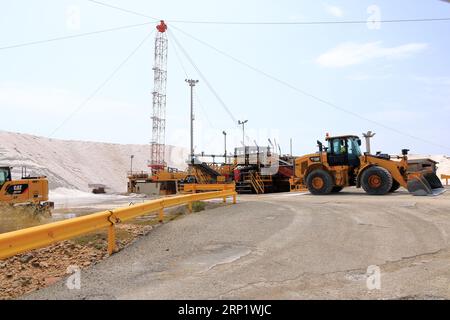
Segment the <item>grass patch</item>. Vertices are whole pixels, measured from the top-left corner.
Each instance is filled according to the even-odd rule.
[[[26,228],[34,226],[40,225],[49,221],[50,216],[49,212],[36,211],[35,208],[36,207],[24,205],[20,206],[11,206],[4,204],[0,204],[0,233],[8,232],[12,231]]]
[[[199,212],[205,210],[206,203],[202,201],[196,201],[192,203],[192,208],[193,212]]]
[[[100,232],[95,232],[89,233],[72,239],[70,240],[76,244],[84,246],[92,246],[96,247],[101,243],[102,243],[107,240],[107,236],[106,232],[102,231],[104,232],[98,231]]]
[[[99,231],[90,233],[71,239],[72,242],[77,245],[92,247],[99,250],[106,250],[107,246],[107,232],[102,230],[103,231]],[[116,228],[116,241],[122,241],[127,242],[131,241],[134,237],[132,233],[124,229]]]

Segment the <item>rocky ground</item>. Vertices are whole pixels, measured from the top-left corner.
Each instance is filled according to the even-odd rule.
[[[68,275],[68,266],[77,266],[81,269],[95,264],[108,257],[106,250],[106,232],[98,232],[81,237],[68,241],[59,242],[50,246],[15,256],[0,262],[0,299],[7,299],[16,298],[22,295],[50,285],[60,280]],[[138,237],[146,234],[155,226],[147,225],[124,224],[117,226],[118,239],[117,246],[119,251],[128,245]]]
[[[51,285],[67,277],[71,273],[68,266],[76,266],[82,269],[95,265],[108,257],[107,250],[107,236],[106,231],[98,231],[66,241],[59,242],[50,246],[38,249],[0,261],[0,299],[13,299]],[[121,251],[140,237],[147,235],[150,231],[162,225],[154,214],[142,216],[129,222],[116,225],[117,250]],[[166,210],[164,223],[171,221],[187,213],[186,208],[179,207]],[[194,212],[218,206],[221,204],[198,202],[194,204]]]

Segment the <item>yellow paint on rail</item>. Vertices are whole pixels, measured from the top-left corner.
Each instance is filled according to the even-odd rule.
[[[49,245],[56,242],[68,239],[100,229],[108,229],[108,253],[111,254],[116,250],[115,241],[115,224],[143,215],[153,212],[158,212],[158,217],[161,222],[164,217],[164,208],[185,205],[192,211],[192,202],[213,199],[225,199],[231,196],[235,204],[237,193],[233,190],[224,190],[220,191],[181,195],[152,200],[144,203],[116,209],[108,211],[104,211],[84,216],[34,227],[24,229],[6,233],[0,234],[0,259],[4,259],[17,254]]]
[[[212,191],[235,190],[235,186],[234,182],[229,184],[187,184],[183,185],[183,191],[186,192],[191,192],[195,193],[198,191]]]

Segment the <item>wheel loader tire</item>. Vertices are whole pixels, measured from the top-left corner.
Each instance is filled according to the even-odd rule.
[[[389,192],[392,193],[399,189],[400,187],[400,185],[394,178],[393,183],[391,189],[390,188]]]
[[[333,193],[337,193],[341,191],[343,188],[342,186],[335,186],[333,187],[331,192]]]
[[[321,169],[317,169],[308,174],[306,181],[308,189],[311,194],[318,195],[325,195],[331,193],[334,184],[333,179],[330,174],[326,171]]]
[[[393,185],[393,179],[389,171],[381,167],[377,166],[374,166],[367,169],[362,173],[361,182],[362,187],[367,194],[374,195],[383,195],[388,193],[391,189]]]

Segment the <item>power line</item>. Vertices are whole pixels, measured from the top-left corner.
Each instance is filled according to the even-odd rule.
[[[415,18],[397,19],[375,20],[348,20],[326,21],[227,21],[199,20],[165,19],[166,22],[172,23],[195,24],[204,24],[227,25],[324,25],[347,24],[356,24],[379,23],[400,23],[423,22],[435,22],[450,21],[450,17],[439,17],[435,18],[431,17],[432,18]],[[156,18],[143,13],[130,10],[120,7],[111,5],[95,0],[87,0],[91,2],[118,10],[139,16],[159,20]]]
[[[233,114],[222,99],[220,97],[216,91],[202,73],[184,48],[179,42],[173,34],[174,33],[170,32],[171,38],[172,38],[191,64],[196,70],[199,75],[202,79],[207,85],[210,90],[219,102],[230,117],[232,120],[235,126],[239,126],[237,119],[235,118]],[[207,115],[206,111],[201,104],[200,105],[204,112],[211,127],[214,127],[209,119],[208,115]],[[248,134],[244,134],[246,139],[250,140]]]
[[[416,136],[404,132],[392,127],[383,124],[371,119],[365,117],[360,114],[339,106],[331,102],[312,94],[300,89],[293,85],[251,65],[230,55],[227,53],[195,37],[180,29],[175,26],[172,27],[182,33],[186,36],[200,43],[205,46],[230,59],[237,63],[246,67],[264,76],[289,88],[313,99],[329,106],[340,111],[353,115],[353,116],[389,130],[416,140],[418,140],[441,148],[450,150],[450,148]]]
[[[198,90],[194,96],[194,97],[197,101],[197,102],[200,106],[206,119],[208,123],[210,128],[212,128],[216,129],[212,123],[209,117],[205,107],[203,105],[199,96],[198,92]],[[185,75],[186,79],[190,78],[188,75],[187,71],[181,58],[176,47],[177,46],[173,46],[177,59]]]
[[[237,123],[237,120],[232,113],[225,103],[220,97],[216,91],[209,82],[204,75],[200,70],[192,59],[187,52],[181,45],[173,33],[168,30],[169,34],[181,51],[196,70],[199,75],[216,98],[230,117],[234,123]]]
[[[70,39],[104,33],[121,30],[133,28],[146,25],[155,24],[152,22],[148,22],[146,23],[142,23],[138,24],[128,25],[112,28],[95,31],[66,36],[57,37],[48,39],[21,43],[2,47],[0,47],[0,50],[10,49],[29,46],[41,44],[51,42]]]
[[[131,58],[143,45],[150,37],[155,31],[151,31],[138,45],[110,74],[96,89],[67,116],[51,133],[48,137],[51,137],[73,117],[77,113],[89,103],[96,95],[101,89],[105,87],[108,83]]]
[[[197,92],[194,96],[198,104],[201,108],[205,117],[210,128],[216,129],[216,128],[212,123],[209,117],[205,107],[204,107],[198,94]]]
[[[176,29],[191,38],[221,54],[238,63],[247,67],[254,71],[263,75],[268,78],[292,89],[302,94],[310,97],[320,102],[330,106],[336,109],[350,114],[361,119],[375,124],[381,127],[411,138],[446,149],[450,149],[449,148],[398,130],[373,120],[364,117],[359,114],[338,106],[333,103],[306,92],[290,84],[252,66],[220,50],[172,25]],[[198,21],[176,20],[165,20],[169,22],[182,23],[237,24],[266,24],[270,25],[277,24],[293,25],[297,24],[301,25],[334,24],[364,24],[372,22],[387,23],[420,22],[450,21],[450,17],[445,17],[443,18],[428,18],[406,19],[374,20],[363,20],[329,21],[322,21],[272,22],[237,22],[215,21]],[[156,18],[137,12],[131,11],[123,8],[112,6],[93,0],[87,0],[92,2],[108,6],[122,11],[149,18],[156,19]],[[215,90],[210,85],[205,79],[203,79],[213,93],[234,121],[235,119]],[[202,78],[205,78],[192,60],[187,54],[174,37],[175,41]]]
[[[106,3],[94,0],[87,0],[87,1],[100,5],[114,9],[128,13],[139,16],[152,19],[156,21],[159,21],[160,19],[135,11],[123,8],[116,6],[111,5]]]
[[[206,111],[206,110],[201,102],[201,101],[197,92],[194,97],[195,97],[202,110],[209,125],[212,129],[214,127]],[[186,79],[190,78],[188,75],[187,71],[181,58],[175,45],[174,47],[173,45],[174,51],[180,66],[184,73]]]
[[[428,18],[406,19],[399,19],[377,20],[349,20],[327,21],[246,21],[218,21],[184,20],[167,20],[167,22],[175,23],[194,24],[226,25],[324,25],[347,24],[356,24],[379,23],[399,23],[422,22],[431,22],[446,21],[450,21],[450,17],[445,17],[443,18]]]
[[[185,75],[186,79],[190,78],[192,78],[188,76],[188,74],[187,69],[186,69],[180,56],[176,47],[177,46],[173,46],[175,54],[177,58],[177,60]]]

